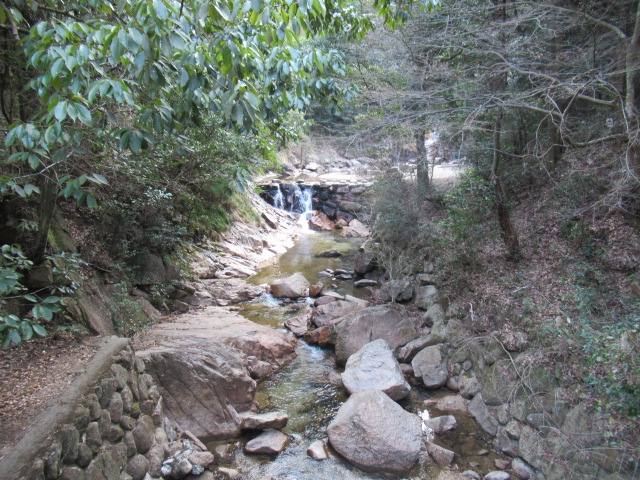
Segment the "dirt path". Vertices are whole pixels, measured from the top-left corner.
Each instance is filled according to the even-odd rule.
[[[18,442],[33,419],[38,415],[69,386],[76,377],[84,372],[85,367],[97,349],[92,338],[80,338],[67,334],[57,334],[53,337],[29,342],[6,349],[0,350],[0,460]]]

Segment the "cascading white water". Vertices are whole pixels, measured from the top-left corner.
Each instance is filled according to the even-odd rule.
[[[298,222],[302,230],[306,233],[311,233],[308,224],[308,220],[313,211],[313,189],[309,186],[304,187],[298,184],[293,185],[286,185],[284,189],[282,185],[278,185],[277,189],[270,195],[273,200],[273,207],[295,213],[301,214]]]
[[[304,189],[297,185],[295,195],[299,200],[297,212],[299,210],[300,216],[298,223],[304,232],[308,233],[312,231],[309,227],[308,220],[311,215],[313,210],[312,201],[312,188],[310,187],[304,188]]]
[[[275,193],[274,197],[274,207],[278,209],[284,209],[284,197],[281,190],[280,186],[278,186],[278,188]]]

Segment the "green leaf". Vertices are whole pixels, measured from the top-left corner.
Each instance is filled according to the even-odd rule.
[[[67,116],[66,106],[66,102],[64,101],[59,101],[56,106],[54,110],[54,114],[56,118],[59,122],[62,122]]]
[[[228,46],[224,46],[221,53],[222,55],[223,64],[222,67],[222,71],[224,74],[228,74],[231,70],[233,66],[233,58],[232,53],[229,47]]]
[[[40,325],[33,325],[33,330],[34,330],[36,334],[43,337],[47,335],[47,331],[46,331],[45,327],[44,327]]]
[[[90,111],[83,105],[79,103],[75,103],[75,106],[78,112],[78,117],[80,121],[84,124],[88,126],[91,126],[92,122],[92,117]]]
[[[86,201],[88,208],[93,209],[97,208],[97,201],[94,195],[90,193],[88,193],[86,197]]]
[[[87,178],[94,183],[105,185],[109,184],[108,183],[108,181],[103,175],[96,173],[95,173],[91,176]]]
[[[56,303],[60,301],[60,297],[58,296],[49,296],[43,300],[43,303],[52,304],[52,303]]]
[[[26,321],[22,322],[20,330],[25,341],[27,341],[31,339],[33,335],[33,329],[31,325],[27,322]]]
[[[34,193],[40,193],[40,189],[38,187],[31,184],[25,184],[24,187],[25,194],[28,196]]]
[[[18,332],[17,331],[12,329],[8,332],[7,339],[5,339],[5,346],[12,344],[10,343],[18,344],[21,342],[21,338]],[[7,342],[8,339],[8,344]]]
[[[36,319],[43,319],[47,321],[50,321],[53,317],[53,311],[48,307],[46,307],[42,305],[37,305],[32,310],[33,314]]]
[[[263,0],[251,0],[251,8],[257,13],[258,13],[262,10],[263,6]]]
[[[160,20],[166,20],[168,16],[168,12],[167,8],[164,3],[163,0],[155,0],[154,3],[154,9],[157,16]]]
[[[139,153],[141,150],[141,138],[138,131],[135,132],[132,132],[130,139],[129,146],[130,150],[135,153]]]
[[[29,154],[28,159],[28,161],[27,159],[29,165],[33,170],[37,169],[41,162],[38,156],[33,154]]]

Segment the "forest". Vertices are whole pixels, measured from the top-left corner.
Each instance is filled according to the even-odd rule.
[[[454,300],[470,338],[497,338],[504,346],[523,338],[529,352],[521,367],[528,372],[550,371],[566,386],[562,394],[571,401],[579,399],[603,414],[605,438],[637,472],[640,401],[640,9],[639,0],[400,0],[152,0],[1,0],[0,5],[0,126],[3,136],[0,155],[0,336],[3,349],[17,351],[45,338],[87,334],[69,301],[81,290],[89,270],[118,278],[121,319],[117,330],[132,333],[147,327],[146,320],[134,319],[126,293],[132,289],[133,263],[148,253],[183,266],[193,247],[218,238],[237,221],[260,222],[248,199],[258,175],[283,171],[282,154],[300,145],[329,144],[348,158],[371,157],[384,175],[374,183],[370,244],[390,282],[416,274],[427,259],[436,265],[440,289]],[[443,188],[432,178],[435,166],[443,161],[465,166],[456,185]],[[68,223],[78,249],[68,251],[57,227],[62,221]],[[400,175],[397,164],[406,155],[416,160],[415,175]],[[425,139],[435,139],[435,150],[426,150]]]

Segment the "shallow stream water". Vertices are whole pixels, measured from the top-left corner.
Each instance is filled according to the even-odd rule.
[[[262,412],[280,410],[288,413],[289,421],[283,431],[292,439],[285,451],[275,457],[260,455],[246,455],[238,448],[232,467],[240,471],[244,480],[256,480],[268,473],[278,480],[340,480],[385,478],[356,469],[333,451],[329,460],[319,462],[312,459],[306,453],[307,447],[316,439],[326,439],[326,428],[347,396],[343,388],[332,383],[330,377],[336,370],[333,351],[302,343],[297,348],[297,358],[275,374],[259,384],[256,399]],[[302,272],[310,282],[323,281],[325,289],[366,298],[370,292],[365,289],[354,289],[351,281],[336,282],[328,278],[317,278],[318,271],[338,268],[353,269],[353,257],[363,239],[346,239],[333,232],[304,234],[293,248],[283,255],[277,264],[263,269],[249,281],[256,284],[268,284],[297,272]],[[493,456],[473,454],[492,450],[479,432],[477,425],[466,413],[435,411],[432,416],[450,413],[455,414],[459,425],[455,431],[437,439],[438,443],[456,452],[458,466],[465,467],[481,465],[492,471]],[[307,307],[307,302],[283,304],[268,294],[251,302],[243,304],[240,313],[254,322],[280,329],[287,319],[300,313]],[[418,414],[425,409],[424,404],[434,393],[413,385],[412,394],[400,404],[406,409]],[[440,470],[425,456],[406,478],[411,480],[436,478]],[[318,252],[335,248],[344,254],[339,258],[316,258]],[[256,434],[239,439],[243,443]]]

